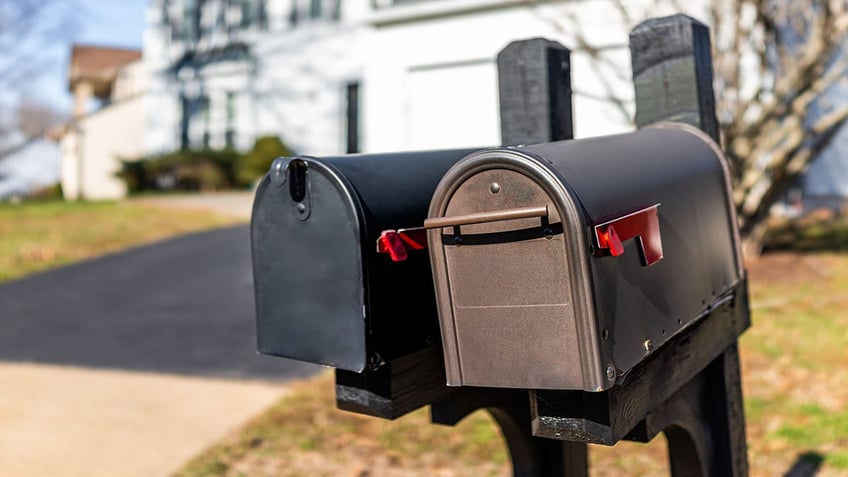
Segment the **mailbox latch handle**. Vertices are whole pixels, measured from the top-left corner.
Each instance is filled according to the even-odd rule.
[[[429,218],[424,221],[424,228],[427,229],[476,224],[492,222],[537,217],[548,217],[548,210],[547,206],[537,206],[535,207],[526,207],[475,213],[457,216],[439,217]]]
[[[650,266],[663,258],[662,244],[659,226],[658,209],[660,203],[646,208],[603,223],[594,227],[598,249],[607,251],[612,256],[620,256],[625,252],[622,242],[634,238],[638,240],[641,248],[643,265]]]
[[[438,217],[426,219],[423,227],[383,231],[377,241],[377,252],[390,255],[391,259],[396,262],[403,261],[408,257],[407,250],[417,250],[427,248],[428,244],[426,230],[435,228],[452,227],[458,228],[459,226],[517,219],[539,217],[546,219],[549,215],[547,206],[537,206],[476,213],[458,216]]]

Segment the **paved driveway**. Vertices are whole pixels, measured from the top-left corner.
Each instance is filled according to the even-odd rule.
[[[184,236],[43,273],[0,286],[0,458],[2,475],[72,477],[82,475],[94,477],[119,475],[130,477],[165,476],[180,468],[185,461],[285,394],[284,380],[315,374],[319,367],[256,354],[248,226],[241,226]]]
[[[224,377],[255,378],[278,380],[304,376],[317,371],[315,366],[256,354],[254,312],[248,226],[238,226],[189,235],[99,258],[26,278],[0,287],[0,360],[74,365]]]

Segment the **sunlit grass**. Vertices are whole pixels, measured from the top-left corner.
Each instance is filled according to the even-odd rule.
[[[57,201],[27,203],[16,205],[0,204],[0,282],[110,252],[180,234],[234,223],[235,219],[204,211],[175,210],[124,202],[66,202]]]
[[[751,476],[781,475],[800,462],[820,466],[818,476],[845,475],[848,466],[848,360],[848,254],[826,253],[821,254],[768,256],[751,266],[752,326],[741,339],[741,349]],[[496,426],[488,416],[478,412],[455,428],[431,425],[424,409],[394,422],[359,416],[334,409],[332,374],[328,374],[296,385],[290,395],[239,431],[193,460],[178,475],[182,477],[255,475],[259,476],[338,475],[510,475],[508,456]],[[624,442],[612,448],[591,446],[592,476],[668,476],[666,442],[660,437],[648,445]]]
[[[213,447],[191,462],[178,474],[185,477],[215,475],[271,475],[283,477],[306,475],[439,475],[440,471],[450,469],[458,473],[448,475],[504,475],[508,467],[506,449],[491,418],[483,413],[475,413],[455,428],[431,425],[427,410],[421,410],[391,422],[359,415],[335,409],[333,377],[329,371],[316,378],[295,385],[292,393],[223,442]],[[385,470],[374,474],[359,474],[375,467]]]

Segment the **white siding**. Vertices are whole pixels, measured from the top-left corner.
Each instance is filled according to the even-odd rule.
[[[140,96],[113,105],[80,120],[73,126],[74,131],[67,133],[62,139],[63,155],[63,167],[62,182],[65,198],[70,199],[80,198],[97,200],[122,198],[126,195],[126,185],[114,175],[120,170],[120,159],[130,159],[140,157],[143,153],[144,103]]]

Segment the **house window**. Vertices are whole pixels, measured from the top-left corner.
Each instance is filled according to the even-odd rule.
[[[351,82],[346,85],[346,153],[360,153],[360,117],[359,109],[360,82]]]
[[[237,97],[235,92],[226,92],[226,120],[225,143],[227,148],[233,148],[235,145],[236,110],[236,101]]]
[[[211,137],[210,128],[211,130],[211,109],[209,97],[202,97],[199,101],[199,105],[201,112],[203,125],[202,142],[202,147],[207,150],[210,147]]]
[[[315,19],[321,18],[322,14],[322,0],[310,0],[310,8],[309,12],[310,14],[310,18]]]
[[[201,1],[199,4],[189,7],[191,11],[187,11],[186,18],[188,21],[187,36],[189,41],[196,42],[199,40],[202,35],[202,9],[203,5]]]
[[[241,4],[241,11],[240,26],[243,28],[247,28],[250,24],[252,19],[251,2],[248,0],[243,0]]]
[[[201,141],[204,146],[208,146],[208,137],[210,120],[209,109],[209,101],[208,97],[200,97],[194,98],[188,97],[185,93],[181,93],[180,97],[182,113],[180,132],[180,145],[181,149],[187,149],[191,147],[197,147]]]
[[[189,145],[189,133],[190,111],[190,103],[187,97],[183,93],[180,96],[181,107],[182,113],[180,129],[180,148],[183,150],[188,149]]]
[[[236,111],[236,93],[231,91],[226,93],[226,115],[227,123],[230,124],[234,123],[235,119]]]
[[[256,11],[256,21],[258,25],[261,30],[267,30],[268,24],[268,20],[266,6],[266,0],[259,0]]]
[[[293,27],[305,20],[308,21],[325,20],[339,20],[340,16],[341,4],[341,0],[292,0],[289,18],[290,25]]]
[[[293,0],[291,4],[291,9],[289,15],[289,22],[292,27],[296,26],[299,20],[298,16],[298,4],[297,0]]]
[[[210,122],[211,118],[211,114],[210,101],[208,97],[203,97],[199,99],[199,108],[201,112],[202,118],[204,125],[208,126]]]

